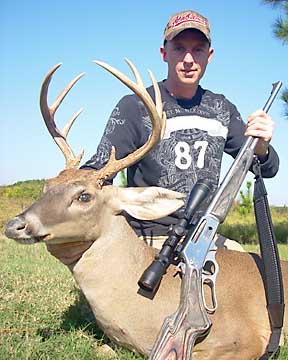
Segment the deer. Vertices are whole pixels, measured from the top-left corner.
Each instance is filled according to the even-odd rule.
[[[97,63],[116,77],[140,97],[148,111],[153,126],[151,135],[144,145],[123,159],[116,159],[113,146],[108,163],[100,171],[79,169],[83,151],[76,157],[67,141],[67,135],[73,123],[81,111],[75,114],[61,132],[57,127],[54,120],[55,113],[67,94],[83,74],[72,80],[50,107],[47,100],[49,84],[54,73],[61,64],[57,65],[50,70],[43,82],[40,97],[40,106],[47,129],[64,155],[67,166],[57,176],[46,181],[43,190],[42,196],[26,210],[6,223],[6,236],[20,243],[70,244],[80,241],[89,241],[93,243],[71,269],[72,275],[84,294],[93,312],[97,324],[110,340],[123,347],[140,354],[149,355],[164,319],[177,309],[180,299],[181,278],[177,264],[172,264],[163,278],[157,292],[151,297],[140,292],[137,283],[141,275],[154,258],[157,251],[138,237],[127,221],[127,214],[142,220],[159,218],[167,215],[184,205],[184,195],[174,191],[156,187],[136,188],[122,188],[112,185],[105,185],[105,180],[138,161],[153,148],[163,135],[165,128],[165,115],[157,82],[150,71],[150,76],[154,87],[155,101],[149,95],[135,66],[127,60],[136,80],[135,82],[111,66],[99,61]],[[219,247],[216,256],[219,267],[216,285],[218,308],[214,314],[209,315],[213,324],[208,335],[200,339],[195,345],[193,351],[193,359],[200,360],[208,359],[239,360],[260,359],[265,352],[271,332],[262,276],[263,264],[259,255],[252,253],[235,251]],[[281,264],[285,288],[285,298],[288,299],[288,262],[282,260]],[[288,332],[288,316],[286,307],[283,331]]]

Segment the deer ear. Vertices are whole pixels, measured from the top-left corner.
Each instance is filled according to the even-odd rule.
[[[118,205],[120,211],[120,208],[135,218],[142,220],[150,220],[160,218],[168,215],[175,211],[184,205],[183,198],[187,195],[170,190],[158,187],[149,187],[145,188],[119,188]]]

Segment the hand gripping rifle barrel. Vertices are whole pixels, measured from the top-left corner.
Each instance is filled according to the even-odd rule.
[[[198,209],[211,190],[211,184],[205,179],[196,182],[192,189],[188,199],[183,218],[180,219],[177,224],[171,227],[168,238],[164,243],[160,252],[156,255],[154,260],[144,272],[138,282],[140,288],[153,293],[159,285],[162,278],[173,259],[176,248],[180,240],[184,235],[195,213]]]

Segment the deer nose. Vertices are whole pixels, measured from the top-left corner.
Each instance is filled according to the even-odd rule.
[[[22,238],[23,236],[27,237],[27,233],[25,232],[27,224],[21,217],[15,217],[6,224],[5,233],[5,234],[8,238],[17,239]]]

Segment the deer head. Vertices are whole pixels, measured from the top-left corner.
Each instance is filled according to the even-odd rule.
[[[128,77],[112,67],[100,61],[95,62],[114,75],[139,96],[147,109],[152,123],[152,133],[145,144],[124,158],[117,160],[115,156],[115,150],[112,146],[110,158],[107,164],[101,170],[80,170],[79,165],[83,154],[83,150],[76,157],[67,142],[67,136],[72,125],[82,110],[78,111],[70,120],[61,132],[57,127],[54,118],[56,112],[65,97],[78,80],[82,77],[83,73],[74,78],[59,95],[53,104],[49,106],[47,101],[48,89],[52,76],[61,64],[54,66],[48,73],[43,82],[40,97],[40,108],[48,131],[64,155],[66,162],[66,167],[59,175],[46,181],[43,191],[43,196],[26,211],[10,221],[6,227],[6,235],[19,241],[26,242],[48,241],[56,243],[83,240],[95,240],[103,229],[108,226],[103,224],[107,218],[107,212],[119,213],[124,210],[133,216],[142,219],[149,219],[162,217],[174,211],[183,204],[181,199],[184,195],[160,188],[122,189],[103,185],[106,180],[121,170],[137,162],[146,155],[161,138],[164,133],[166,118],[163,110],[160,91],[157,83],[152,73],[150,75],[155,93],[155,104],[146,90],[137,69],[130,61],[126,60],[135,77],[136,82],[131,81]],[[95,217],[97,213],[97,222]]]

